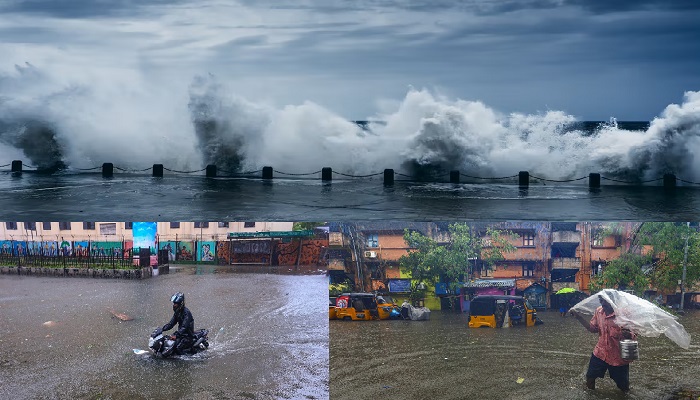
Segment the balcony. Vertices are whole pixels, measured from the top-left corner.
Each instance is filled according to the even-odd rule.
[[[578,231],[556,231],[552,233],[552,243],[581,243],[581,233]]]
[[[344,239],[344,235],[340,232],[329,232],[329,246],[334,247],[344,247],[345,243]]]
[[[581,258],[577,257],[558,257],[550,259],[550,265],[552,269],[580,269],[581,265]]]

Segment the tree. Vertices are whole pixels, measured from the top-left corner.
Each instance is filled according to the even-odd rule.
[[[651,265],[651,257],[639,254],[629,253],[623,253],[620,257],[609,262],[601,275],[594,277],[589,285],[591,291],[596,292],[604,288],[615,288],[621,290],[633,290],[637,295],[641,295],[648,286],[650,281],[649,277],[645,272],[645,266]]]
[[[419,292],[418,286],[422,283],[436,284],[442,277],[450,285],[450,290],[455,291],[459,282],[470,278],[474,274],[475,260],[480,259],[486,268],[492,268],[496,262],[504,259],[504,253],[515,251],[516,247],[509,242],[516,239],[518,235],[506,230],[501,230],[487,227],[484,238],[475,233],[467,223],[456,223],[449,226],[450,242],[444,245],[418,232],[404,230],[404,240],[411,250],[399,259],[400,268],[410,274],[413,280],[410,297],[415,297],[414,293]]]
[[[325,222],[294,222],[293,225],[293,231],[312,230],[319,226],[321,226],[325,225]]]
[[[640,245],[651,245],[653,249],[653,256],[656,261],[651,272],[651,281],[653,285],[664,291],[675,291],[682,277],[683,265],[685,257],[686,238],[687,240],[688,250],[686,266],[686,277],[685,286],[690,287],[700,281],[700,234],[695,227],[688,227],[686,223],[669,223],[647,222],[640,227],[637,237]]]
[[[667,292],[675,292],[682,277],[683,266],[685,254],[686,238],[688,245],[688,252],[686,266],[686,287],[692,286],[700,280],[700,234],[695,227],[689,227],[684,223],[669,223],[645,222],[635,226],[635,231],[633,236],[630,250],[608,264],[602,274],[591,281],[590,289],[593,291],[605,288],[632,289],[639,295],[650,285]],[[599,234],[619,234],[618,230],[619,224],[610,224],[600,227]],[[651,246],[651,254],[642,255],[643,246]]]

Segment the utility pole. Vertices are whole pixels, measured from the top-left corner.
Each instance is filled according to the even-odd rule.
[[[685,243],[684,256],[682,276],[681,283],[681,289],[680,310],[684,310],[684,297],[685,287],[686,271],[688,251],[688,244],[690,233],[690,222],[687,222],[688,229]]]

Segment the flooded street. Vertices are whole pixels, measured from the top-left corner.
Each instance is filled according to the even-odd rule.
[[[0,276],[0,398],[51,399],[328,399],[328,321],[326,316],[327,278],[322,275],[300,276],[262,274],[228,273],[225,267],[171,267],[170,273],[139,281],[78,278]],[[177,291],[185,292],[187,306],[193,313],[196,329],[208,327],[210,347],[205,352],[176,359],[163,359],[134,354],[133,349],[148,349],[148,338],[153,329],[168,322],[172,315],[170,296]],[[111,311],[126,314],[134,319],[126,322],[115,318]]]
[[[685,351],[665,337],[639,339],[640,359],[632,363],[630,369],[631,392],[625,397],[609,377],[598,381],[595,392],[584,389],[585,376],[590,356],[597,340],[597,334],[590,333],[570,315],[563,318],[556,312],[538,312],[545,324],[527,328],[494,329],[488,328],[475,329],[467,327],[467,314],[433,311],[430,321],[385,320],[381,321],[330,321],[330,394],[332,399],[406,399],[411,398],[478,399],[664,399],[679,388],[700,391],[700,312],[693,311],[679,319],[692,337],[691,348]]]

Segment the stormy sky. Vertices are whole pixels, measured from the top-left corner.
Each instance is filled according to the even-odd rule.
[[[700,90],[700,0],[472,0],[456,1],[434,0],[246,0],[232,1],[210,0],[184,1],[152,0],[0,0],[0,80],[12,81],[14,75],[27,72],[26,63],[67,85],[112,80],[127,88],[147,85],[186,99],[188,86],[195,75],[212,74],[239,95],[252,101],[265,101],[282,107],[313,101],[348,119],[367,119],[385,104],[402,101],[409,87],[434,90],[450,98],[479,101],[501,112],[536,113],[560,109],[582,120],[649,120],[659,115],[668,104],[682,102],[684,92]]]

